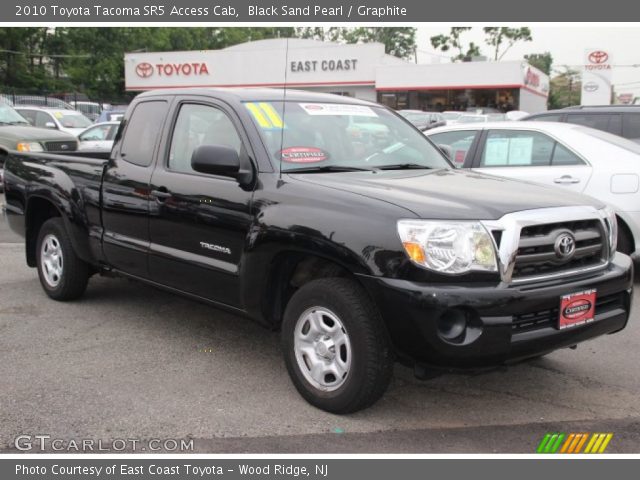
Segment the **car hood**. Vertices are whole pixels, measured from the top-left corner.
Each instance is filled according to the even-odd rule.
[[[589,197],[557,188],[462,170],[406,170],[363,172],[289,174],[291,179],[349,192],[390,203],[411,211],[420,218],[468,220],[495,220],[510,212],[543,208],[588,205],[603,207],[598,201]]]
[[[25,125],[18,125],[4,126],[0,126],[0,141],[3,139],[11,139],[16,141],[37,141],[41,142],[46,141],[68,141],[77,140],[71,134],[50,129],[34,127]]]

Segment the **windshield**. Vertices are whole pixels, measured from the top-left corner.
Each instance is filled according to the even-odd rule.
[[[83,115],[77,112],[55,111],[54,115],[64,128],[84,128],[93,125],[91,121]]]
[[[28,124],[28,122],[17,112],[10,106],[6,104],[0,102],[0,124]]]
[[[381,168],[452,168],[449,163],[424,135],[384,108],[350,104],[287,102],[283,114],[283,102],[245,102],[245,106],[251,114],[275,165],[281,165],[282,172],[315,169],[333,170],[358,169],[369,170]]]

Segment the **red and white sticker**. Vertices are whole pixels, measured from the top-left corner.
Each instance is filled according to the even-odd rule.
[[[563,296],[560,303],[559,329],[573,327],[594,321],[595,314],[596,294],[596,289],[585,291]]]
[[[373,109],[367,106],[347,104],[332,104],[310,103],[299,103],[300,107],[309,115],[324,116],[353,116],[374,117],[378,116]]]
[[[328,159],[328,155],[322,149],[314,147],[290,147],[280,151],[282,161],[290,163],[312,163],[324,161]]]

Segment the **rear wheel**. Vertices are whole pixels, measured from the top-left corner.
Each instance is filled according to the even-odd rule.
[[[376,402],[387,389],[392,373],[393,359],[386,331],[376,308],[361,287],[353,281],[345,278],[326,278],[308,282],[294,294],[286,308],[282,328],[282,340],[286,365],[294,384],[301,395],[314,406],[333,413],[351,413],[365,408]]]
[[[89,267],[87,263],[78,258],[73,249],[63,224],[62,219],[58,218],[51,218],[44,223],[39,231],[36,249],[37,257],[37,268],[41,284],[48,296],[56,300],[71,300],[80,297],[85,291],[89,276]]]

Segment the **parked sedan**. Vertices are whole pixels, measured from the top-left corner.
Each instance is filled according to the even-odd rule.
[[[491,123],[461,124],[438,128],[425,133],[433,142],[451,151],[451,159],[459,167],[490,174],[556,186],[590,195],[615,208],[620,226],[617,249],[638,259],[640,251],[640,146],[629,140],[598,130],[571,124],[544,122],[489,122]]]
[[[405,118],[417,128],[422,131],[437,127],[446,125],[446,121],[442,114],[435,112],[430,112],[418,110],[399,110],[398,113]]]
[[[55,109],[50,108],[30,107],[16,106],[16,110],[34,126],[58,130],[69,133],[75,136],[79,134],[93,123],[80,112],[75,110]]]
[[[116,133],[120,124],[119,120],[112,122],[106,122],[95,124],[88,128],[78,135],[79,143],[79,150],[90,151],[111,151]]]

